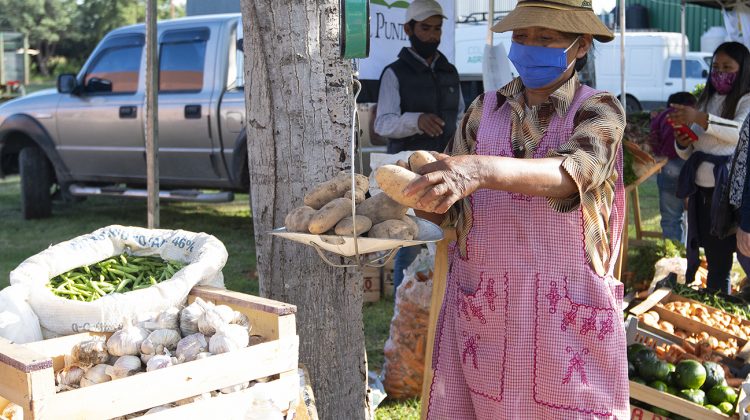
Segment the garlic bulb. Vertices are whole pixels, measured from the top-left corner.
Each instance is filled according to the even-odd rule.
[[[226,394],[239,391],[248,388],[250,385],[249,381],[244,383],[238,384],[233,386],[227,387],[220,389],[220,393]]]
[[[107,366],[104,372],[114,380],[133,375],[141,370],[141,361],[139,357],[130,355],[120,356],[112,366]]]
[[[76,365],[72,365],[64,368],[56,374],[56,383],[60,388],[61,391],[64,391],[76,388],[79,386],[80,382],[84,375],[85,371],[80,367]]]
[[[101,383],[110,381],[111,377],[106,374],[106,370],[109,365],[103,364],[97,364],[86,371],[83,377],[80,381],[80,386],[84,387]]]
[[[249,330],[251,330],[251,327],[249,319],[246,315],[241,312],[237,311],[234,311],[234,317],[230,323],[240,325],[247,328]]]
[[[149,335],[149,331],[138,326],[127,323],[122,329],[113,333],[107,341],[107,348],[110,354],[115,356],[134,355],[132,356],[138,355],[142,343]]]
[[[146,354],[163,354],[165,350],[173,351],[181,338],[178,331],[169,329],[159,329],[150,333],[146,339],[141,343],[141,353]]]
[[[224,353],[242,348],[247,347],[249,343],[249,335],[246,328],[235,324],[225,324],[217,329],[216,334],[212,336],[209,342],[209,351],[213,354],[217,354]]]
[[[207,307],[205,312],[198,320],[198,327],[200,332],[207,336],[212,336],[216,331],[218,327],[224,324],[228,324],[235,318],[234,311],[229,307],[225,305],[218,305],[220,306]]]
[[[171,307],[163,312],[159,313],[155,320],[147,321],[143,323],[144,328],[148,329],[148,330],[167,329],[177,330],[179,326],[179,319],[180,313],[179,309],[175,307]]]
[[[201,298],[196,298],[195,301],[183,309],[180,313],[180,330],[183,337],[199,332],[198,327],[198,320],[205,312],[207,305]]]
[[[86,367],[103,363],[106,363],[109,357],[104,339],[92,339],[76,344],[72,351],[72,355],[75,362],[83,367]]]
[[[181,339],[176,346],[176,356],[180,363],[194,360],[199,353],[205,352],[208,348],[208,343],[204,335],[200,333],[192,334]]]
[[[146,371],[149,372],[159,369],[165,368],[173,365],[173,358],[170,356],[168,350],[165,354],[161,354],[155,355],[151,357],[147,364],[147,368]]]
[[[23,415],[23,409],[20,405],[10,402],[5,407],[0,415],[0,418],[4,419],[13,420],[23,420],[24,416]]]
[[[146,365],[150,359],[155,355],[153,354],[141,354],[140,358],[143,364]]]

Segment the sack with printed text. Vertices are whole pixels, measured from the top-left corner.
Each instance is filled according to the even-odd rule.
[[[57,335],[67,335],[83,331],[115,331],[125,319],[138,319],[141,314],[162,311],[174,306],[184,304],[191,289],[198,284],[224,288],[222,270],[228,255],[223,243],[212,235],[178,230],[150,229],[112,225],[53,246],[27,259],[10,273],[10,284],[15,285],[24,285],[29,292],[26,300],[38,317],[45,338]],[[178,262],[185,264],[168,279],[152,286],[123,293],[110,293],[90,302],[71,300],[56,296],[46,286],[50,279],[76,268],[93,264],[124,253],[135,256],[158,256],[165,260]]]

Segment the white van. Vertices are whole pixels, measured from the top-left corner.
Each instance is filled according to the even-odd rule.
[[[671,94],[682,90],[681,67],[681,37],[680,33],[654,32],[627,32],[626,37],[626,86],[628,111],[634,111],[663,106]],[[455,63],[462,81],[465,97],[469,88],[481,94],[482,63],[487,27],[485,22],[473,24],[457,24],[455,34]],[[593,58],[595,71],[595,88],[611,92],[619,97],[621,93],[620,71],[620,37],[617,33],[615,40],[608,43],[595,42],[594,53],[588,57]],[[697,84],[705,83],[710,67],[711,53],[686,52],[686,91],[692,91]],[[493,34],[494,45],[502,44],[508,52],[511,44],[511,33]],[[513,77],[517,75],[515,68],[509,63]],[[472,98],[467,98],[468,104]]]
[[[627,105],[629,110],[649,109],[664,105],[671,94],[682,91],[681,42],[681,34],[664,32],[626,32],[625,53],[625,74]],[[596,88],[609,91],[620,97],[621,92],[620,37],[617,33],[615,40],[608,43],[595,42],[595,58]],[[703,52],[686,52],[686,83],[685,90],[690,92],[699,84],[704,83],[710,70],[710,62],[712,54]],[[689,45],[686,39],[686,46],[689,50]]]

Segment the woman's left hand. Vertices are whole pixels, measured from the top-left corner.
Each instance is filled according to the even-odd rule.
[[[420,197],[418,210],[442,214],[448,211],[453,204],[459,200],[470,195],[480,187],[482,180],[482,161],[476,156],[464,155],[466,156],[448,157],[426,165],[421,168],[420,173],[424,175],[410,183],[404,190],[404,194]]]

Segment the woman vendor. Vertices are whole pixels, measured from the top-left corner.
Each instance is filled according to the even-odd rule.
[[[457,228],[458,239],[451,250],[448,284],[438,322],[433,359],[434,376],[428,405],[428,419],[565,419],[590,418],[625,419],[629,417],[626,341],[621,319],[622,284],[612,276],[623,226],[624,189],[621,176],[624,111],[615,97],[580,84],[577,73],[585,63],[594,38],[605,43],[615,38],[593,13],[590,0],[524,0],[492,29],[496,32],[514,31],[509,56],[520,76],[498,91],[484,93],[470,106],[448,151],[450,155],[421,169],[422,176],[407,187],[405,193],[420,197],[420,216]]]

